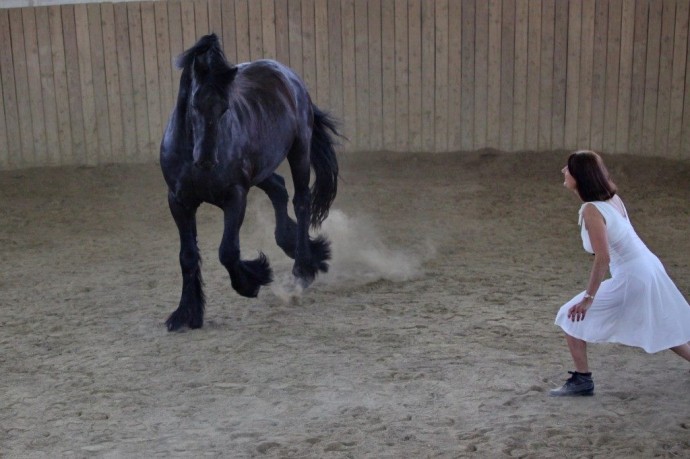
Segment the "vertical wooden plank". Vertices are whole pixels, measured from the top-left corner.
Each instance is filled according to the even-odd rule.
[[[395,137],[395,147],[396,151],[405,151],[409,150],[408,134],[409,116],[409,103],[408,99],[409,79],[410,68],[409,68],[408,27],[408,15],[407,0],[395,0],[395,103],[395,124],[396,128]]]
[[[582,7],[581,45],[580,64],[580,99],[578,105],[578,144],[585,148],[589,147],[591,136],[591,116],[592,96],[591,89],[593,57],[595,0],[583,0]]]
[[[370,135],[369,148],[374,151],[381,151],[383,144],[383,118],[382,107],[383,103],[382,86],[382,52],[381,33],[382,29],[381,18],[381,0],[368,0],[368,8],[367,15],[369,43],[368,50],[368,68],[370,95],[369,100],[369,121]]]
[[[336,116],[342,124],[344,115],[343,100],[343,54],[341,11],[340,0],[328,0],[328,15],[329,71],[329,105],[328,110]]]
[[[589,147],[596,151],[602,151],[603,146],[604,126],[604,106],[607,95],[605,92],[607,72],[606,64],[607,60],[608,14],[609,1],[604,1],[598,0],[595,7],[594,30],[592,78],[592,100],[590,124],[591,136]]]
[[[409,108],[408,133],[408,144],[411,151],[422,151],[422,85],[423,85],[421,68],[422,64],[422,31],[421,27],[422,21],[421,0],[409,0],[408,5],[408,32],[409,36],[408,40],[409,71],[408,104]]]
[[[288,5],[288,0],[275,0],[275,23],[276,45],[276,56],[277,60],[289,66],[289,57],[290,53]]]
[[[449,48],[448,41],[449,39],[448,0],[438,0],[434,2],[435,10],[435,77],[436,81],[435,90],[434,115],[433,125],[434,129],[434,151],[439,152],[443,152],[448,151],[448,102],[449,70],[448,66],[449,58]]]
[[[105,61],[103,44],[101,10],[101,4],[87,4],[88,31],[90,46],[94,100],[98,145],[98,150],[95,158],[98,164],[113,162],[111,146],[110,125],[108,109],[107,90],[105,70]]]
[[[54,82],[54,70],[52,56],[50,29],[48,10],[46,7],[35,8],[38,55],[40,70],[40,83],[42,95],[43,109],[43,114],[45,129],[45,153],[46,151],[45,163],[38,163],[42,166],[47,165],[56,165],[60,163],[60,145],[58,131],[57,106],[56,94]]]
[[[383,100],[382,111],[383,124],[382,143],[382,149],[392,151],[396,150],[396,80],[395,27],[395,0],[382,0],[381,9],[381,26],[382,34],[381,38],[382,46],[382,96]]]
[[[542,18],[540,60],[540,90],[541,94],[539,102],[539,135],[537,148],[541,150],[553,149],[551,142],[552,136],[552,108],[554,96],[553,87],[554,89],[553,72],[555,65],[564,65],[561,62],[554,64],[554,42],[555,0],[544,0],[542,3]]]
[[[2,82],[2,78],[0,78],[0,170],[8,169],[10,163],[8,142],[7,139],[7,126],[5,116],[5,111],[4,90]],[[3,12],[0,10],[0,25],[3,24],[2,16]],[[14,88],[9,88],[5,91],[10,92]]]
[[[129,34],[130,53],[132,77],[134,110],[134,118],[136,125],[136,130],[137,148],[135,157],[137,161],[146,161],[150,156],[149,147],[151,143],[149,133],[150,133],[147,96],[147,78],[145,69],[144,44],[144,39],[142,29],[142,20],[140,4],[136,3],[127,3],[127,15]]]
[[[301,0],[301,20],[302,58],[302,75],[310,91],[316,93],[316,58],[315,33],[314,0]]]
[[[647,55],[645,73],[644,98],[643,123],[642,125],[643,141],[642,143],[643,149],[642,153],[648,155],[655,155],[659,153],[655,146],[657,123],[657,115],[659,88],[659,73],[661,40],[662,8],[663,3],[660,1],[652,1],[649,5],[649,19],[647,45]]]
[[[120,78],[120,105],[122,112],[122,121],[123,143],[124,153],[122,157],[127,162],[135,161],[138,157],[137,128],[137,120],[134,102],[135,97],[132,66],[131,59],[131,48],[129,42],[129,21],[126,3],[115,3],[113,6],[115,17],[115,46],[117,49],[117,67]]]
[[[487,119],[488,97],[488,31],[489,17],[488,2],[484,1],[477,1],[475,4],[475,55],[474,59],[475,63],[474,86],[475,91],[474,96],[474,121],[473,148],[478,149],[486,146],[486,135]]]
[[[248,1],[249,29],[250,57],[252,60],[264,59],[263,46],[263,34],[262,11],[262,6],[261,1]]]
[[[159,151],[158,146],[163,133],[163,129],[161,99],[161,95],[158,70],[159,66],[158,59],[160,57],[157,52],[156,24],[154,6],[153,2],[143,2],[141,6],[143,51],[145,78],[145,91],[147,106],[148,122],[149,130],[148,134],[149,140],[144,159],[149,160],[157,159]]]
[[[569,36],[568,27],[568,3],[556,0],[554,11],[554,56],[553,79],[552,122],[551,143],[554,148],[568,148],[565,138],[566,110],[567,84],[568,52],[568,40]]]
[[[434,13],[434,2],[429,0],[422,0],[422,33],[421,37],[422,41],[422,120],[422,152],[434,151],[434,101],[435,87],[437,83],[434,66],[435,62]]]
[[[616,151],[616,132],[620,62],[622,0],[611,0],[609,4],[608,25],[608,37],[606,71],[606,89],[605,108],[603,124],[604,125],[603,136],[603,150],[611,153]]]
[[[473,150],[475,143],[474,144],[475,101],[475,74],[474,76],[475,65],[474,61],[475,57],[475,4],[474,0],[462,0],[461,45],[461,127],[461,149],[466,151]]]
[[[180,71],[176,65],[176,59],[184,50],[183,46],[182,27],[181,9],[180,2],[167,2],[168,22],[168,32],[170,53],[169,68],[171,87],[171,94],[170,98],[171,102],[170,110],[171,112],[176,101],[179,86]],[[229,58],[231,57],[227,52],[227,48],[223,48]]]
[[[690,86],[686,86],[684,82],[687,62],[690,4],[690,2],[680,2],[677,6],[676,15],[675,32],[673,41],[674,45],[673,63],[671,85],[670,115],[668,151],[670,156],[679,159],[683,157],[681,153],[683,118],[683,99],[684,92],[690,92]],[[686,119],[686,124],[690,126],[690,119]],[[690,155],[690,151],[686,151],[686,157]]]
[[[48,8],[50,36],[49,36],[53,67],[53,76],[55,91],[57,115],[57,126],[59,147],[56,147],[60,153],[59,156],[59,164],[68,164],[72,154],[71,120],[70,120],[69,97],[66,68],[65,51],[64,47],[61,11],[59,6],[52,6]]]
[[[630,118],[629,139],[628,148],[630,153],[635,153],[640,154],[643,150],[643,133],[645,82],[648,26],[649,8],[649,0],[637,0],[635,4],[635,19],[633,43],[633,59],[630,106]]]
[[[289,66],[299,74],[303,74],[303,62],[302,39],[301,35],[302,31],[302,25],[301,4],[300,0],[288,0],[289,56]]]
[[[86,4],[77,4],[74,9],[75,15],[77,46],[79,61],[79,74],[82,92],[82,103],[85,132],[85,164],[94,165],[99,162],[99,141],[98,122],[96,110],[92,57],[92,53],[90,44],[91,40],[89,29],[88,9]]]
[[[237,62],[246,62],[251,60],[251,54],[249,32],[249,14],[247,0],[235,0],[235,20],[237,55]]]
[[[197,36],[194,6],[194,1],[180,1],[181,13],[182,32],[183,44],[183,49],[187,49],[194,45],[197,40]]]
[[[501,69],[500,112],[500,131],[499,148],[505,151],[513,150],[513,109],[514,105],[515,37],[515,2],[511,1],[508,2],[502,1]]]
[[[329,44],[328,23],[328,4],[327,0],[315,0],[314,8],[315,28],[315,49],[316,55],[315,59],[316,65],[316,97],[315,101],[321,106],[326,107],[330,106]]]
[[[156,50],[157,56],[159,89],[160,103],[160,125],[161,129],[160,136],[162,135],[175,102],[173,91],[173,87],[171,69],[172,58],[170,46],[171,42],[169,35],[169,24],[168,7],[169,3],[165,2],[156,2],[154,5]],[[220,21],[220,16],[218,13],[218,18]]]
[[[237,49],[235,23],[235,7],[234,0],[221,0],[222,31],[223,41],[223,49],[227,59],[232,63],[237,63]]]
[[[42,93],[36,29],[35,8],[22,8],[23,33],[27,74],[28,78],[29,102],[31,117],[31,124],[33,135],[33,143],[31,159],[31,165],[40,165],[45,164],[47,158],[45,128],[45,121],[43,112]]]
[[[530,1],[528,8],[528,54],[527,85],[526,114],[525,148],[532,149],[538,149],[539,131],[539,117],[540,97],[545,96],[540,92],[541,43],[540,45],[541,35],[542,20],[541,9],[541,1]]]
[[[194,15],[196,35],[195,38],[197,41],[201,36],[209,34],[210,30],[209,22],[208,5],[207,0],[194,0]],[[141,2],[142,12],[146,3],[147,2]]]
[[[567,64],[566,96],[565,113],[564,147],[568,149],[574,149],[581,148],[578,144],[578,119],[580,92],[580,75],[581,71],[580,67],[582,16],[582,4],[578,1],[568,2],[568,31]]]
[[[224,39],[222,21],[222,15],[221,0],[207,0],[207,4],[209,21],[209,25],[208,27],[209,33],[214,33],[218,36],[220,41],[223,46],[224,42]],[[166,11],[168,9],[163,9]],[[157,24],[158,27],[158,21]]]
[[[623,0],[621,24],[620,73],[618,88],[618,101],[616,125],[616,151],[622,153],[628,152],[629,131],[630,121],[632,81],[633,55],[633,45],[635,18],[635,0]]]
[[[661,37],[660,41],[659,74],[657,110],[657,117],[655,125],[655,143],[654,155],[665,156],[669,156],[668,145],[668,138],[670,118],[671,90],[673,63],[674,32],[676,7],[676,0],[663,0],[662,5]]]
[[[103,54],[104,60],[103,65],[105,81],[105,90],[104,97],[107,101],[110,143],[110,156],[109,161],[120,162],[125,159],[124,140],[124,134],[122,120],[122,111],[120,95],[120,90],[117,54],[114,9],[112,3],[102,3],[100,12],[101,18],[103,45]]]
[[[0,51],[0,81],[2,88],[2,98],[3,104],[2,125],[0,133],[0,137],[6,140],[4,144],[0,144],[0,148],[6,148],[0,152],[0,166],[4,169],[12,169],[19,166],[22,154],[18,110],[18,104],[15,89],[14,67],[11,46],[1,46]],[[0,43],[11,43],[10,24],[10,16],[8,10],[0,10]]]
[[[355,72],[356,94],[357,126],[357,132],[358,136],[357,143],[359,150],[365,149],[370,150],[370,124],[369,109],[370,97],[369,74],[368,49],[369,45],[368,34],[368,15],[367,0],[355,0],[354,6],[355,22]]]
[[[77,35],[75,17],[75,7],[72,5],[65,5],[61,7],[61,14],[64,43],[67,87],[69,96],[69,105],[71,125],[71,142],[70,154],[65,154],[65,163],[80,164],[85,164],[85,131],[84,116],[82,104],[82,95],[79,71],[79,55],[77,45]]]
[[[276,22],[274,0],[261,0],[261,20],[262,34],[263,56],[268,59],[277,59],[276,30]]]
[[[526,146],[525,141],[526,123],[528,55],[529,7],[528,0],[518,0],[516,3],[515,26],[515,70],[513,127],[513,142],[512,149],[517,150],[523,150]]]
[[[462,79],[462,3],[454,0],[449,2],[448,9],[448,21],[449,25],[448,38],[449,51],[448,56],[449,79],[448,100],[448,151],[457,151],[461,149],[461,101]]]
[[[487,128],[486,147],[500,148],[501,83],[501,51],[502,43],[501,24],[502,20],[501,7],[501,0],[490,0],[489,6],[488,43],[488,71]]]
[[[354,0],[343,0],[341,4],[342,24],[342,56],[343,82],[344,120],[345,132],[349,140],[349,151],[356,150],[358,146],[357,117],[356,107],[355,60],[355,43],[354,32],[355,28],[354,5]]]
[[[690,83],[690,57],[688,57],[686,62],[685,75],[685,89],[683,107],[683,123],[681,135],[681,152],[680,157],[683,159],[690,159]],[[690,31],[688,34],[688,40],[687,49],[690,50]]]

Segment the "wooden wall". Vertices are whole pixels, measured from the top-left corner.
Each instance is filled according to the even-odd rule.
[[[72,4],[46,7],[0,9],[0,169],[50,165],[151,161],[157,158],[160,139],[176,93],[179,73],[172,63],[174,57],[211,30],[220,36],[229,60],[236,62],[272,57],[292,66],[304,77],[317,104],[337,115],[349,140],[343,150],[444,152],[492,147],[507,151],[591,148],[609,153],[621,152],[690,159],[690,117],[689,0],[172,0],[149,2]]]

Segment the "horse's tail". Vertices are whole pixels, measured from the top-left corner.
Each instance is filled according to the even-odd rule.
[[[314,120],[312,133],[310,162],[315,174],[315,179],[311,189],[311,224],[312,228],[318,228],[328,215],[330,207],[337,195],[338,164],[334,147],[336,143],[334,137],[341,136],[337,129],[335,119],[314,105],[313,106]]]

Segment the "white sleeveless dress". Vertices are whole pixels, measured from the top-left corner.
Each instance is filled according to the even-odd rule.
[[[668,275],[660,261],[646,246],[636,233],[630,222],[626,211],[624,216],[611,202],[601,202],[584,203],[580,210],[581,234],[584,248],[588,253],[593,253],[589,236],[583,221],[582,212],[587,204],[595,205],[605,220],[610,259],[609,269],[612,277],[603,281],[584,320],[575,323],[567,317],[569,309],[582,300],[585,292],[580,293],[560,308],[555,321],[568,335],[590,342],[610,342],[639,347],[650,353],[656,352],[690,342],[690,306]]]

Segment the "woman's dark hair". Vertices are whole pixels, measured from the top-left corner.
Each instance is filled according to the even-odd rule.
[[[616,194],[617,190],[615,185],[611,180],[608,172],[600,156],[595,152],[588,150],[582,150],[572,153],[569,157],[567,163],[567,167],[570,174],[575,180],[578,193],[581,199],[586,202],[597,201],[605,201],[612,198]]]

